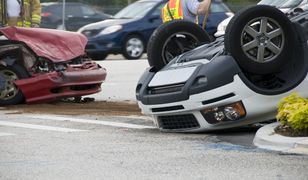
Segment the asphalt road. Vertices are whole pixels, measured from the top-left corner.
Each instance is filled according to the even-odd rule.
[[[191,134],[171,133],[160,133],[153,125],[150,117],[140,116],[95,116],[91,115],[75,116],[35,114],[26,114],[0,109],[0,179],[75,179],[192,179],[275,179],[279,180],[286,179],[307,179],[308,173],[308,156],[289,154],[283,154],[278,152],[259,149],[252,145],[252,140],[258,127],[244,127],[231,130],[208,133]],[[134,86],[136,81],[147,66],[146,60],[130,61],[114,59],[98,62],[108,70],[108,75],[102,92],[93,96],[98,101],[112,101],[123,100],[134,101]]]

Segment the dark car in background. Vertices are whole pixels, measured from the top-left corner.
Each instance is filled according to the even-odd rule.
[[[64,28],[62,24],[63,4],[61,3],[55,2],[51,2],[49,3],[41,3],[42,9],[41,17],[42,15],[41,27],[44,28],[59,29],[63,29],[71,31],[76,31],[81,27],[88,24],[100,21],[111,18],[111,15],[105,14],[97,11],[89,6],[86,5],[81,3],[65,3],[65,26]]]
[[[161,15],[161,9],[168,0],[139,0],[129,5],[114,15],[113,19],[111,19],[87,25],[77,31],[88,37],[88,43],[86,47],[86,51],[92,59],[101,60],[105,59],[108,54],[122,54],[127,59],[139,59],[146,50],[146,46],[151,35],[158,26],[162,24]],[[233,13],[219,0],[213,0],[206,29],[211,35],[215,33],[217,25],[224,19]],[[202,18],[199,22],[203,22]]]

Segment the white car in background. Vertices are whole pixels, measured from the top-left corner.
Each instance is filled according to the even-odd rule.
[[[275,7],[281,10],[282,12],[286,13],[292,9],[297,8],[295,7],[302,8],[305,10],[307,10],[308,8],[307,3],[308,5],[308,0],[262,0],[257,4],[262,5],[270,5]],[[227,26],[229,22],[232,18],[234,16],[230,16],[221,22],[217,27],[217,31],[214,35],[215,37],[219,37],[225,34],[225,31]]]

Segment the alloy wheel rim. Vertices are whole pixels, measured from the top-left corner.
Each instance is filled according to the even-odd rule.
[[[3,100],[9,100],[13,98],[18,94],[19,90],[17,86],[16,86],[14,82],[17,80],[18,80],[18,76],[12,71],[8,70],[1,70],[1,71],[5,78],[5,84],[4,89],[1,93],[0,91],[0,99]]]
[[[282,51],[284,47],[285,43],[285,35],[283,30],[280,24],[275,20],[268,17],[259,17],[254,19],[247,23],[243,30],[241,34],[241,46],[244,54],[252,60],[259,63],[266,63],[274,60]]]

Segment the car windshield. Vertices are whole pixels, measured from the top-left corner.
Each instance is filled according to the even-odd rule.
[[[118,19],[129,18],[136,18],[143,17],[150,9],[154,7],[157,2],[153,1],[144,1],[140,2],[136,2],[131,4],[120,11],[116,14],[115,13],[114,18],[120,18]]]

